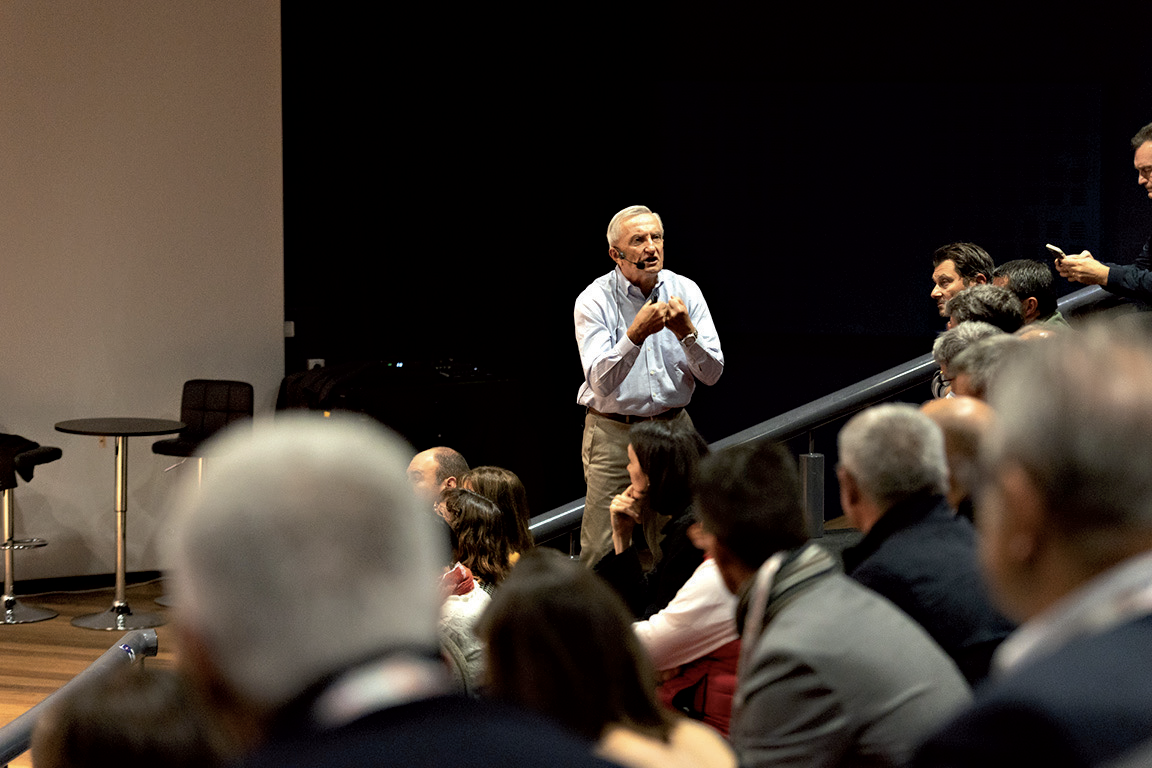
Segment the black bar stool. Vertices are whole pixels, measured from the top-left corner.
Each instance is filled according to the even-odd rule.
[[[8,624],[30,623],[54,618],[58,613],[48,609],[23,604],[14,596],[14,551],[43,547],[48,542],[41,538],[15,539],[13,519],[14,507],[13,492],[17,484],[17,475],[26,482],[31,481],[36,466],[58,460],[63,452],[57,447],[43,446],[19,436],[0,434],[0,506],[2,510],[3,541],[0,546],[4,553],[4,564],[3,623]]]

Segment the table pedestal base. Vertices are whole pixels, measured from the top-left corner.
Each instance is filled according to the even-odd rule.
[[[90,629],[113,630],[129,630],[153,628],[164,625],[166,621],[160,614],[152,613],[134,613],[127,603],[114,602],[110,609],[99,613],[76,617],[71,622],[74,626]]]

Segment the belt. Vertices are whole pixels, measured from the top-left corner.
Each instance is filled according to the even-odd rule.
[[[594,415],[621,423],[626,424],[632,424],[654,420],[667,420],[675,417],[684,410],[684,407],[679,407],[671,408],[659,414],[647,416],[617,414],[600,412],[589,406],[586,410]]]

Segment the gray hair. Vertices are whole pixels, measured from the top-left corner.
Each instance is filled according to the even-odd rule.
[[[623,226],[624,222],[636,216],[646,214],[650,214],[654,216],[659,224],[662,232],[663,230],[663,225],[661,217],[646,206],[640,205],[635,205],[624,208],[613,216],[609,223],[607,231],[607,242],[610,247],[615,247],[621,235],[621,230]]]
[[[1024,324],[1024,313],[1021,301],[1007,288],[989,284],[980,284],[964,289],[951,298],[947,303],[945,313],[957,324],[978,320],[987,322],[1009,333],[1013,332]]]
[[[1010,462],[1019,466],[1032,480],[1047,509],[1047,518],[1055,532],[1077,548],[1087,562],[1101,564],[1115,558],[1115,552],[1130,544],[1133,530],[1152,532],[1152,383],[1152,351],[1148,335],[1123,325],[1092,324],[1077,333],[1062,334],[1042,344],[1027,344],[1005,364],[1004,375],[991,401],[999,417],[983,446],[983,459],[991,470]]]
[[[1131,140],[1131,145],[1132,149],[1139,149],[1143,144],[1152,140],[1152,123],[1149,123],[1141,128],[1133,137]]]
[[[852,418],[840,431],[837,439],[840,465],[854,477],[864,493],[886,509],[906,498],[924,492],[942,494],[947,490],[948,470],[943,435],[938,425],[912,405],[904,403],[889,403],[868,408]]]
[[[985,338],[1002,334],[1002,330],[988,323],[980,321],[968,321],[941,333],[934,342],[932,352],[935,362],[939,365],[948,366],[957,355],[969,346]]]
[[[175,612],[204,645],[219,674],[233,690],[260,707],[277,708],[325,676],[397,646],[437,649],[438,567],[447,555],[437,543],[433,515],[418,506],[404,471],[413,452],[395,435],[369,422],[286,414],[246,429],[226,430],[207,447],[212,467],[199,489],[190,483],[177,498],[173,509],[174,533],[167,545]]]
[[[968,376],[969,391],[966,393],[981,399],[987,399],[989,393],[992,389],[1004,361],[1012,354],[1019,351],[1022,345],[1027,343],[1019,337],[1011,334],[1000,334],[979,341],[967,348],[955,357],[949,365],[949,373],[954,381],[957,376],[964,374]]]

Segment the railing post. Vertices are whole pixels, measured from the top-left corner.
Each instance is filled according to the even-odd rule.
[[[824,455],[815,452],[814,433],[809,431],[809,452],[799,456],[799,465],[804,502],[810,537],[815,538],[822,538],[824,533]]]

